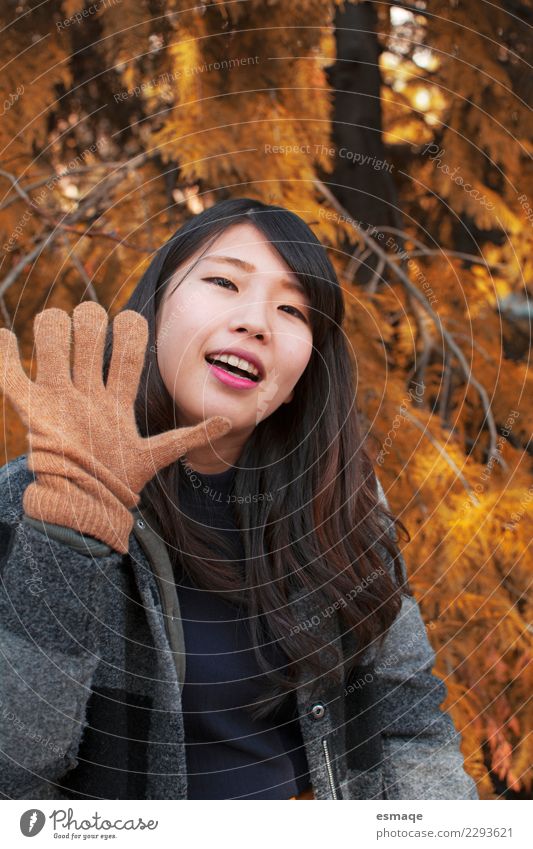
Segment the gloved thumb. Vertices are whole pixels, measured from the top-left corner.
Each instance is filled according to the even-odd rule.
[[[197,425],[189,427],[183,427],[151,437],[146,440],[146,450],[149,455],[151,465],[157,470],[165,467],[192,449],[212,443],[229,431],[232,426],[231,420],[222,416],[214,416]]]

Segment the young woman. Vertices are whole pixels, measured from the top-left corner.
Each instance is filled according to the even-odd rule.
[[[355,403],[354,359],[344,333],[342,292],[325,250],[305,223],[287,209],[244,198],[221,202],[190,219],[161,247],[126,305],[109,327],[105,310],[90,301],[75,308],[72,319],[62,310],[46,309],[35,318],[37,378],[31,383],[21,367],[14,334],[0,329],[0,370],[3,388],[27,427],[29,452],[1,469],[0,551],[2,558],[0,706],[2,763],[0,791],[5,798],[125,798],[240,799],[477,798],[476,786],[465,770],[453,721],[440,707],[447,688],[431,671],[435,659],[397,547],[393,519],[366,452]]]

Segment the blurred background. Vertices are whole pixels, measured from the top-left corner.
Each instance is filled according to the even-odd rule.
[[[113,317],[126,301],[155,252],[187,217],[224,198],[243,195],[288,207],[306,220],[328,249],[346,296],[347,330],[357,363],[357,399],[377,472],[392,507],[412,533],[403,553],[449,695],[445,704],[462,736],[462,752],[483,799],[532,797],[531,696],[531,599],[533,503],[533,388],[530,364],[533,275],[532,40],[533,10],[530,0],[439,0],[402,3],[257,0],[189,3],[178,0],[57,0],[1,0],[2,68],[0,103],[0,321],[17,334],[27,373],[34,375],[32,322],[36,313],[52,305],[70,311],[84,299],[99,301]],[[27,451],[25,432],[9,404],[2,398],[3,463]]]

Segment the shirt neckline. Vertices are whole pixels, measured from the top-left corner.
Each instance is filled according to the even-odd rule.
[[[209,503],[209,490],[225,495],[229,494],[231,490],[236,471],[235,467],[232,466],[222,472],[206,474],[195,470],[191,470],[191,477],[184,484],[184,488],[185,492],[197,497],[203,495]]]

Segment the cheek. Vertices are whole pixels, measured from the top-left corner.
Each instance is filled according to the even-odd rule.
[[[274,367],[271,371],[270,378],[265,385],[259,387],[259,396],[262,402],[268,399],[268,416],[289,397],[300,379],[308,364],[313,351],[312,334],[305,331],[299,335],[286,335],[278,337],[283,339],[283,344],[277,348]]]
[[[157,341],[158,359],[160,367],[178,369],[196,355],[202,344],[202,336],[205,331],[206,323],[206,314],[205,305],[201,300],[198,292],[184,290],[179,297],[175,297],[163,307],[157,333]]]
[[[303,373],[308,364],[312,354],[313,348],[311,333],[305,333],[300,336],[292,338],[288,337],[280,354],[280,373],[285,375],[288,383],[295,384]]]

